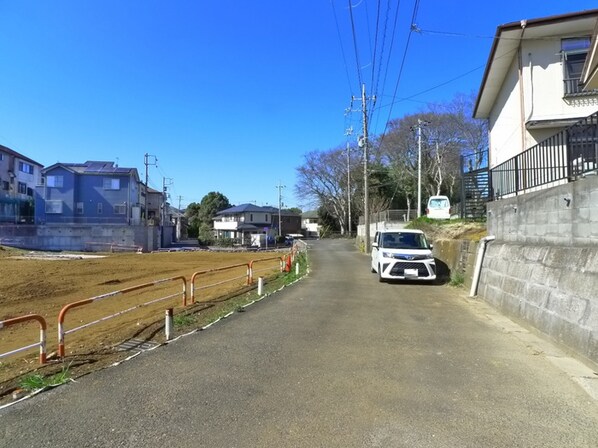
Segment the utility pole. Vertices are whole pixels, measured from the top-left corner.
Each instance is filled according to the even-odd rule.
[[[162,195],[163,193],[161,208],[161,218],[160,222],[161,226],[161,247],[165,246],[164,245],[164,231],[166,215],[166,204],[168,196],[167,187],[173,185],[173,179],[169,178],[163,177],[163,190]]]
[[[148,189],[149,173],[148,169],[149,165],[157,167],[157,162],[158,160],[156,156],[145,153],[144,157],[145,173],[145,193],[144,214],[144,218],[145,224],[147,227],[148,220],[147,216],[148,212],[147,210],[148,196]],[[153,162],[149,162],[151,158],[153,158]]]
[[[278,188],[278,237],[282,236],[282,222],[281,218],[282,218],[281,214],[282,200],[282,188],[286,188],[286,186],[281,184],[279,180],[279,184],[275,187]]]
[[[360,139],[359,146],[364,148],[364,209],[365,231],[365,252],[369,254],[371,245],[370,240],[370,227],[369,204],[369,193],[368,164],[369,155],[368,148],[368,133],[367,110],[367,100],[369,99],[375,102],[376,98],[373,96],[369,98],[366,97],[366,89],[365,84],[362,84],[362,93],[361,98],[362,104],[363,126],[363,137]]]
[[[429,122],[422,120],[418,118],[418,123],[416,127],[417,131],[418,147],[418,179],[417,202],[417,218],[421,217],[421,157],[421,130],[422,126],[425,126],[429,124]]]
[[[180,212],[181,208],[181,202],[183,198],[180,194],[178,197],[178,209]]]
[[[351,235],[352,226],[351,221],[351,198],[350,175],[350,146],[348,140],[346,145],[347,153],[347,197],[348,219],[348,228],[349,238]],[[345,135],[350,136],[353,130],[351,126],[346,132]]]

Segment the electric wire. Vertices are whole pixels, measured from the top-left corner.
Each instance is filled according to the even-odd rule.
[[[348,0],[349,9],[351,24],[352,35],[355,55],[359,85],[360,86],[363,84],[361,74],[361,66],[359,62],[359,55],[357,43],[357,38],[355,28],[355,23],[353,15],[353,8],[350,0]]]
[[[353,90],[351,84],[351,79],[349,73],[347,62],[343,45],[336,11],[334,0],[331,0],[331,4],[333,12],[334,19],[340,46],[341,48],[341,52],[344,66],[350,93],[353,97]]]
[[[405,47],[402,58],[398,75],[393,94],[393,103],[391,103],[387,120],[382,134],[380,140],[379,145],[382,145],[388,126],[392,112],[394,101],[397,95],[398,89],[405,64],[406,58],[408,51],[411,38],[413,34],[413,27],[410,27],[410,29]],[[415,23],[416,18],[420,0],[416,0],[413,11],[411,23]]]

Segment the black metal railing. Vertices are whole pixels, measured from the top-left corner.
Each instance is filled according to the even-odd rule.
[[[510,195],[516,195],[522,192],[551,184],[569,182],[587,173],[596,173],[598,158],[598,111],[564,130],[491,169],[490,174],[492,196],[495,200]]]

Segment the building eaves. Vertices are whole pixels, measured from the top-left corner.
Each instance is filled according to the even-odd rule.
[[[0,152],[3,152],[20,159],[26,162],[36,165],[40,167],[44,166],[40,163],[35,161],[17,152],[5,146],[1,145],[0,146]]]
[[[508,23],[498,26],[494,38],[473,112],[473,118],[487,118],[499,92],[507,72],[522,40],[569,37],[573,37],[575,29],[593,29],[595,20],[598,16],[598,9],[583,11]]]

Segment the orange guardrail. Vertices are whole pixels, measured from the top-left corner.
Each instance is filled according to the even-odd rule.
[[[47,327],[45,319],[41,315],[35,314],[31,314],[0,321],[0,329],[17,324],[33,320],[37,321],[40,326],[40,341],[5,353],[0,354],[0,358],[7,356],[39,346],[40,350],[39,361],[42,364],[46,363],[46,331]]]
[[[191,304],[195,303],[195,291],[196,293],[195,282],[196,278],[203,275],[208,275],[208,274],[237,268],[245,266],[247,269],[246,275],[229,279],[222,281],[216,283],[208,286],[214,286],[226,283],[232,281],[240,279],[244,277],[246,278],[246,285],[252,284],[250,282],[250,263],[241,263],[239,264],[226,266],[207,270],[194,272],[192,275],[190,283],[191,295]]]
[[[172,298],[182,294],[183,298],[183,306],[187,305],[186,280],[184,276],[176,276],[147,283],[104,294],[65,305],[61,310],[58,317],[58,354],[61,358],[65,356],[65,335],[104,321],[121,315],[139,308]],[[143,289],[153,287],[164,283],[180,280],[182,280],[183,284],[182,293],[173,294],[155,299],[129,308],[113,314],[82,325],[69,330],[65,331],[64,326],[64,322],[67,312],[71,309],[93,303],[93,302],[115,296],[129,293]]]
[[[283,271],[284,261],[284,257],[271,257],[269,258],[260,259],[256,260],[252,260],[249,264],[248,280],[248,284],[253,284],[254,282],[254,272],[256,272],[253,267],[255,263],[266,261],[279,260],[280,264],[280,269],[281,273]]]

